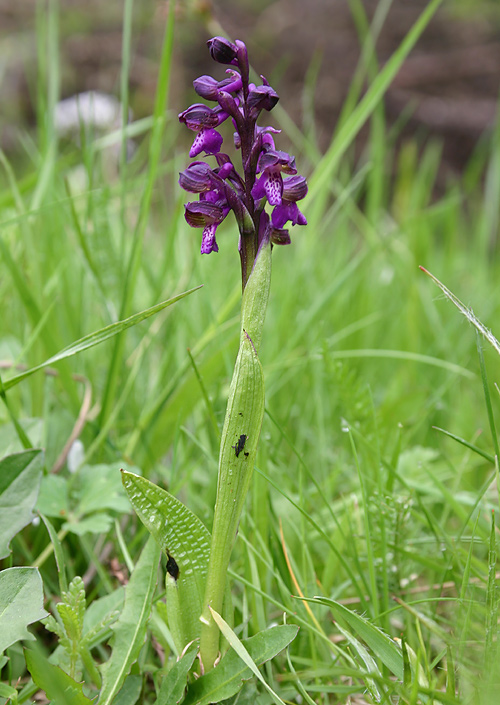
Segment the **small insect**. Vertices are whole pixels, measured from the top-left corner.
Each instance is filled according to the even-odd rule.
[[[232,447],[234,448],[236,457],[239,457],[239,455],[243,450],[244,449],[247,438],[246,434],[241,434],[239,438],[237,443],[233,446]],[[248,453],[245,453],[246,458],[248,455]]]
[[[175,582],[178,579],[180,571],[178,566],[175,560],[171,555],[167,553],[168,558],[167,562],[166,569],[169,575],[174,578]]]

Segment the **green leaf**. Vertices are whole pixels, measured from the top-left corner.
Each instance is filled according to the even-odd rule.
[[[119,470],[124,467],[122,462],[106,465],[102,464],[93,466],[85,465],[78,472],[79,499],[78,508],[78,513],[82,515],[107,509],[122,513],[130,513],[130,504],[121,482]]]
[[[153,705],[177,705],[183,697],[186,686],[188,674],[193,664],[197,654],[198,646],[195,642],[173,666],[163,681],[156,701]]]
[[[283,701],[273,690],[267,683],[259,671],[257,666],[250,655],[246,648],[226,622],[222,618],[221,616],[211,609],[212,616],[220,630],[231,646],[240,658],[264,686],[271,696],[274,702],[278,705],[286,705]]]
[[[122,471],[122,481],[131,503],[139,517],[161,547],[174,560],[178,570],[177,580],[167,575],[167,612],[171,631],[179,654],[186,644],[198,637],[200,633],[200,624],[199,619],[202,609],[210,546],[210,533],[198,518],[182,503],[166,491],[144,478],[129,472]]]
[[[39,449],[32,449],[7,456],[0,461],[0,559],[9,555],[10,551],[9,544],[13,537],[33,519],[32,511],[37,499],[43,465],[43,451]]]
[[[0,683],[0,697],[3,698],[10,699],[12,704],[13,705],[17,705],[18,699],[18,693],[16,689],[4,683]]]
[[[48,699],[55,705],[91,705],[92,701],[83,694],[83,688],[82,684],[77,682],[57,666],[53,665],[43,656],[36,652],[25,649],[25,657],[28,669],[36,685],[46,693]]]
[[[241,659],[235,651],[230,649],[216,667],[193,683],[189,688],[183,705],[206,705],[226,699],[238,692],[244,680],[251,678],[252,670]],[[296,636],[299,627],[288,625],[281,625],[259,633],[253,637],[246,639],[241,642],[254,663],[259,665],[271,659],[283,650]]]
[[[365,642],[371,649],[374,653],[399,680],[403,680],[403,657],[401,649],[396,642],[365,618],[348,609],[339,603],[328,598],[320,597],[313,598],[300,598],[309,601],[328,606],[331,610],[335,618],[343,619]]]
[[[104,513],[96,513],[88,517],[74,522],[67,522],[63,525],[63,529],[80,536],[89,533],[97,534],[103,533],[107,533],[113,522],[112,517]]]
[[[151,537],[144,548],[127,585],[125,591],[125,598],[123,610],[118,620],[112,628],[114,635],[112,641],[112,653],[108,661],[101,666],[102,678],[102,686],[98,705],[110,705],[122,686],[133,664],[137,659],[145,639],[147,621],[149,617],[153,595],[156,587],[160,554],[160,550],[156,542]]]
[[[50,517],[64,518],[68,516],[70,512],[68,490],[68,483],[67,479],[61,476],[52,474],[43,477],[41,481],[40,490],[36,504],[36,510],[41,514]]]
[[[143,678],[141,675],[131,674],[126,678],[123,686],[113,702],[113,705],[135,705],[141,694],[143,683]]]
[[[202,287],[199,286],[182,293],[168,300],[133,315],[123,320],[115,322],[76,341],[42,363],[15,376],[3,383],[4,389],[8,390],[26,378],[38,371],[101,343],[111,338],[157,313],[195,291]]]
[[[46,617],[48,613],[43,608],[43,590],[41,577],[37,568],[25,567],[13,567],[0,572],[0,653],[20,639],[31,640],[35,639],[26,629],[27,625]]]

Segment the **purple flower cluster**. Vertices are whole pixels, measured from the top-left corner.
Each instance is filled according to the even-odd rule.
[[[307,221],[296,204],[308,193],[306,179],[297,173],[294,157],[275,148],[273,135],[280,131],[270,127],[259,127],[256,123],[262,110],[270,111],[279,101],[278,95],[263,76],[261,86],[249,82],[249,66],[246,45],[238,39],[233,43],[221,37],[215,37],[207,42],[211,55],[216,62],[231,66],[226,70],[227,77],[220,81],[210,76],[202,76],[193,82],[195,90],[200,97],[218,104],[212,108],[200,103],[193,104],[179,115],[179,120],[197,134],[188,155],[195,158],[202,153],[215,156],[217,167],[212,169],[206,161],[194,161],[180,174],[179,183],[187,192],[199,194],[199,200],[185,204],[185,218],[190,226],[203,228],[201,251],[203,255],[217,250],[216,229],[230,211],[234,212],[240,232],[239,250],[242,261],[243,279],[245,283],[262,240],[270,239],[273,244],[290,244],[290,235],[284,227],[287,223],[305,225]],[[230,117],[235,128],[234,141],[236,148],[241,150],[243,174],[237,172],[229,156],[221,151],[223,137],[216,129]],[[273,208],[270,217],[264,210],[267,202]]]

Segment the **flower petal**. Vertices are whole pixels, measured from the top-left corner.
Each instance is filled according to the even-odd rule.
[[[284,181],[283,198],[288,201],[293,201],[295,202],[304,198],[308,191],[307,183],[305,177],[298,175],[287,177]]]
[[[189,153],[189,157],[195,157],[203,151],[207,154],[215,154],[219,152],[223,142],[223,138],[217,131],[212,128],[202,128],[198,133],[194,140],[194,141]]]
[[[209,165],[202,161],[197,161],[190,164],[184,171],[179,174],[179,185],[185,190],[192,193],[201,193],[210,190],[212,186],[212,171]]]
[[[185,124],[191,130],[196,131],[208,127],[216,127],[219,123],[219,117],[216,111],[203,104],[193,104],[184,111],[179,114],[179,121]]]
[[[218,225],[224,219],[225,215],[223,209],[219,206],[207,200],[197,202],[193,202],[185,204],[185,219],[191,227],[203,227],[215,224]]]

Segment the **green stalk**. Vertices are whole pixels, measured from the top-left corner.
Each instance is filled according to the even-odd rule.
[[[251,480],[264,413],[264,384],[263,371],[258,355],[269,295],[271,271],[271,249],[269,241],[261,245],[243,294],[241,320],[240,345],[230,389],[220,448],[217,495],[212,532],[212,538],[203,611],[200,646],[200,656],[206,673],[212,668],[219,652],[219,629],[211,615],[209,607],[221,614],[230,556],[245,499]]]

